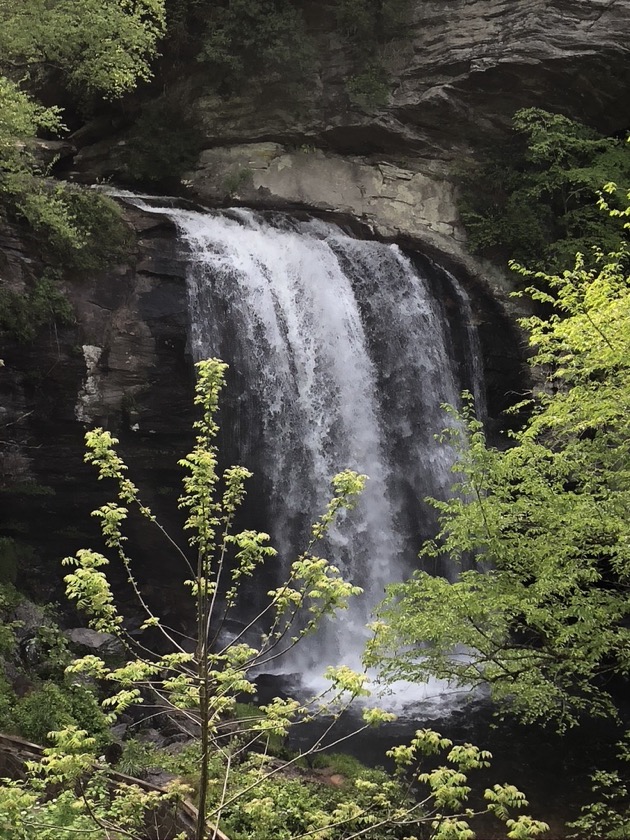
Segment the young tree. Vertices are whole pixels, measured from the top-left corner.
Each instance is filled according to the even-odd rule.
[[[312,529],[308,547],[292,564],[284,581],[267,592],[267,602],[239,633],[227,640],[221,632],[232,610],[238,609],[245,580],[269,573],[262,567],[277,557],[267,534],[249,530],[234,532],[235,515],[243,499],[248,470],[231,466],[218,476],[215,415],[226,366],[217,359],[199,363],[196,402],[201,411],[194,450],[180,462],[186,472],[180,505],[186,512],[185,526],[192,555],[169,536],[142,500],[115,448],[116,440],[102,428],[87,433],[87,460],[97,466],[99,478],[116,482],[117,498],[95,510],[107,546],[121,563],[145,618],[140,628],[123,619],[107,575],[108,560],[101,554],[86,549],[63,561],[71,569],[66,579],[68,597],[88,615],[92,628],[115,635],[126,648],[126,662],[113,666],[93,654],[73,662],[68,672],[97,680],[110,688],[102,704],[112,724],[129,707],[142,703],[179,724],[195,738],[194,782],[198,803],[194,840],[220,836],[219,823],[237,831],[236,837],[254,840],[307,837],[322,840],[363,837],[374,840],[394,840],[423,825],[439,840],[468,840],[474,836],[468,824],[476,812],[466,807],[469,771],[487,766],[490,755],[468,744],[455,746],[430,730],[419,731],[410,745],[390,751],[400,772],[392,780],[381,774],[358,774],[347,791],[326,797],[294,791],[289,774],[298,764],[350,736],[335,736],[334,727],[353,698],[368,695],[365,676],[340,665],[327,670],[331,688],[312,698],[276,698],[234,723],[238,698],[255,693],[255,671],[276,661],[315,630],[322,618],[342,610],[359,589],[344,581],[338,569],[315,553],[340,510],[351,508],[366,478],[348,470],[332,478],[333,497]],[[162,796],[117,783],[93,755],[94,737],[72,725],[52,735],[53,743],[41,762],[32,764],[29,779],[0,786],[0,813],[6,814],[2,836],[9,840],[63,838],[93,832],[99,838],[142,838],[146,813],[183,796],[180,784]],[[195,609],[196,631],[193,639],[166,625],[153,610],[136,579],[122,529],[132,508],[160,531],[182,565]],[[547,826],[522,815],[514,820],[509,811],[527,805],[524,795],[508,784],[486,790],[483,812],[498,817],[514,840],[538,836]],[[273,741],[301,723],[310,723],[322,717],[323,729],[306,749],[282,759],[271,756]],[[366,706],[361,729],[394,717]],[[138,629],[160,634],[162,654],[137,634]],[[443,754],[445,765],[422,767],[422,757]],[[283,785],[293,791],[291,809],[282,813]],[[425,796],[412,797],[412,785],[423,785]],[[51,784],[59,795],[50,800]]]
[[[433,674],[462,685],[488,684],[496,701],[525,720],[554,719],[560,727],[575,724],[580,714],[615,715],[616,709],[610,683],[630,673],[630,516],[630,284],[627,247],[608,254],[595,249],[595,268],[587,268],[580,254],[573,268],[555,276],[513,267],[537,285],[527,291],[550,310],[550,316],[524,319],[534,353],[531,361],[546,378],[546,386],[532,399],[530,418],[506,452],[489,447],[470,406],[463,413],[463,424],[448,433],[459,447],[457,493],[449,502],[431,502],[441,513],[441,533],[424,546],[421,557],[444,556],[465,567],[473,557],[477,568],[462,572],[454,584],[418,571],[408,583],[392,587],[384,604],[370,655],[390,678],[422,679]],[[602,207],[623,220],[630,216],[630,209],[611,210],[601,198]]]

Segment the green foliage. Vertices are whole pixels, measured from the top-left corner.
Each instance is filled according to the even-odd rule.
[[[630,672],[630,605],[626,596],[630,574],[630,452],[630,284],[626,269],[628,250],[595,254],[596,266],[587,269],[580,254],[573,268],[555,276],[513,267],[534,285],[526,292],[550,308],[549,318],[534,316],[523,321],[533,349],[532,364],[547,376],[547,387],[533,398],[530,418],[506,452],[488,446],[481,426],[469,406],[446,434],[458,448],[456,496],[447,502],[430,502],[440,512],[441,534],[423,547],[423,557],[442,556],[466,566],[474,556],[478,568],[463,571],[455,584],[420,572],[407,583],[392,587],[381,613],[370,658],[383,661],[387,675],[421,679],[432,673],[461,685],[487,683],[501,706],[527,720],[554,719],[560,727],[575,724],[581,714],[615,715],[615,704],[607,685],[611,676],[626,678]],[[622,221],[630,212],[612,209]]]
[[[224,188],[227,196],[231,197],[237,194],[241,188],[252,181],[252,170],[248,167],[238,167],[231,171],[224,179]]]
[[[1,586],[0,594],[0,731],[11,732],[38,743],[47,743],[50,730],[74,726],[85,730],[95,737],[95,743],[101,747],[109,741],[105,716],[101,710],[94,687],[65,677],[65,669],[71,660],[67,642],[57,626],[48,619],[27,642],[27,648],[34,651],[31,662],[31,653],[25,659],[18,655],[18,642],[21,623],[13,619],[13,614],[22,599],[11,586]],[[18,697],[3,671],[6,662],[11,664],[6,674],[19,675],[22,693]]]
[[[63,130],[59,108],[45,108],[36,103],[17,85],[0,74],[0,209],[21,215],[36,229],[48,229],[62,233],[74,243],[77,238],[77,232],[57,189],[47,184],[41,177],[40,167],[30,147],[35,136],[41,131],[56,134]]]
[[[97,92],[108,97],[116,97],[134,88],[139,79],[146,80],[151,77],[150,61],[164,32],[164,0],[136,0],[122,3],[117,0],[28,0],[18,3],[8,0],[0,2],[0,66],[28,68],[33,72],[42,71],[48,66],[59,68],[64,74],[69,85],[78,89]]]
[[[33,101],[19,86],[0,74],[0,159],[3,171],[12,171],[19,167],[22,159],[26,153],[23,145],[41,130],[56,133],[63,129],[59,108],[46,108]]]
[[[198,363],[196,440],[193,450],[180,462],[185,471],[180,507],[186,512],[187,552],[164,531],[132,482],[110,433],[99,428],[87,433],[87,461],[117,487],[115,499],[95,511],[107,549],[122,565],[145,619],[141,628],[162,635],[162,654],[150,648],[119,612],[107,574],[109,562],[104,555],[84,549],[65,559],[67,594],[88,616],[91,627],[115,634],[126,647],[128,660],[115,666],[92,654],[72,662],[65,671],[69,693],[48,680],[14,706],[22,730],[41,737],[44,726],[57,725],[42,761],[32,763],[24,781],[0,785],[0,829],[7,838],[58,837],[86,830],[91,818],[95,832],[106,827],[109,836],[137,836],[144,816],[192,791],[199,807],[194,840],[204,840],[212,825],[225,827],[232,840],[293,840],[301,836],[330,840],[360,836],[384,840],[427,826],[434,838],[465,840],[472,836],[468,821],[476,814],[465,805],[469,793],[468,772],[487,766],[490,755],[468,744],[456,746],[432,731],[418,732],[410,745],[390,751],[399,771],[393,779],[380,771],[365,770],[347,758],[342,765],[348,776],[341,787],[327,785],[304,767],[304,758],[321,754],[338,720],[354,697],[368,695],[366,675],[342,665],[328,669],[329,689],[317,696],[298,699],[276,697],[263,707],[245,707],[236,699],[255,692],[254,670],[276,660],[315,630],[323,617],[336,615],[361,590],[344,581],[338,569],[315,552],[341,512],[352,508],[366,478],[346,469],[333,478],[331,499],[311,530],[309,543],[242,633],[224,644],[218,635],[232,609],[239,610],[242,582],[256,579],[264,563],[276,559],[267,534],[233,528],[250,473],[238,465],[218,473],[216,413],[226,365],[216,359]],[[174,757],[129,744],[123,757],[129,770],[157,758],[191,781],[191,787],[178,784],[165,794],[147,793],[108,780],[107,770],[95,758],[102,732],[99,723],[113,723],[121,713],[147,699],[157,703],[161,713],[201,732],[197,742]],[[183,565],[196,613],[196,634],[185,642],[155,614],[135,578],[123,530],[131,509],[157,528]],[[507,826],[509,838],[535,837],[545,825],[522,816],[514,821],[510,814],[527,804],[523,794],[508,785],[497,785],[487,791],[484,813],[493,814]],[[270,754],[294,727],[319,719],[325,722],[324,730],[301,753]],[[99,715],[76,682],[77,674],[110,686]],[[377,709],[365,708],[359,731],[394,717]],[[423,767],[423,757],[444,753],[445,766]],[[420,802],[410,796],[411,780],[425,791]],[[66,806],[78,789],[82,795],[71,813]],[[256,648],[244,642],[245,631],[251,639],[260,627]]]
[[[135,738],[132,738],[124,742],[121,756],[116,765],[118,771],[137,778],[141,778],[147,770],[165,767],[168,762],[167,754],[159,751],[151,744],[147,743]]]
[[[114,0],[26,0],[17,4],[11,0],[0,0],[0,213],[23,219],[37,232],[44,235],[65,265],[70,261],[80,268],[91,269],[101,267],[124,244],[125,236],[121,219],[113,204],[103,197],[49,182],[45,177],[48,171],[37,158],[34,139],[40,135],[57,135],[64,131],[60,108],[42,107],[29,92],[46,83],[52,68],[77,95],[86,94],[115,98],[133,89],[138,80],[146,80],[151,76],[149,62],[164,31],[163,0],[136,0],[129,2]]]
[[[15,728],[15,724],[13,712],[16,700],[15,694],[9,682],[4,675],[0,674],[0,731],[5,732],[12,732]]]
[[[112,199],[96,191],[65,184],[60,184],[44,178],[38,173],[34,160],[24,157],[15,172],[9,173],[3,178],[0,167],[0,200],[6,213],[25,221],[41,237],[48,248],[50,261],[67,268],[82,270],[99,270],[122,258],[128,250],[131,234],[122,217],[120,209]]]
[[[353,756],[345,753],[325,753],[315,756],[312,762],[312,767],[324,769],[332,773],[341,775],[348,779],[353,780],[357,778],[368,778],[374,781],[386,781],[389,777],[385,773],[379,770],[373,770],[367,767],[363,763]]]
[[[619,768],[612,770],[597,770],[591,776],[593,794],[597,799],[582,808],[580,818],[569,824],[570,828],[577,829],[578,834],[571,836],[586,837],[596,837],[608,840],[624,840],[630,834],[630,788],[628,768],[630,767],[630,731],[626,731],[623,740],[617,744],[619,764]]]
[[[214,4],[206,15],[206,29],[198,59],[206,63],[219,80],[232,84],[240,84],[245,80],[261,75],[267,80],[275,80],[303,74],[309,67],[313,57],[313,45],[306,31],[303,15],[290,0],[231,0]]]
[[[0,331],[22,342],[32,341],[36,338],[42,327],[56,323],[65,324],[73,322],[74,318],[72,310],[63,292],[59,290],[56,283],[59,279],[50,271],[38,280],[32,290],[22,294],[6,289],[0,289]]]
[[[413,804],[404,796],[405,788],[383,775],[383,804],[379,806],[373,800],[373,790],[370,782],[367,789],[351,784],[343,790],[302,776],[295,778],[270,777],[247,792],[225,811],[225,831],[232,840],[266,840],[270,837],[288,840],[313,832],[316,837],[328,840],[337,840],[360,830],[368,840],[389,840],[401,836],[398,828],[389,825],[394,802],[399,802],[403,811]],[[241,768],[233,781],[246,789],[261,771],[261,759],[255,756]],[[391,802],[385,803],[386,792],[391,796]],[[370,830],[370,824],[376,825],[375,830]]]
[[[335,0],[335,12],[338,25],[342,33],[349,39],[355,50],[366,55],[371,54],[375,45],[385,43],[393,38],[403,36],[409,13],[409,0]]]
[[[288,578],[276,589],[268,592],[269,602],[251,622],[249,628],[263,624],[267,628],[257,649],[244,644],[240,636],[224,648],[216,644],[216,625],[220,627],[235,604],[242,581],[255,576],[266,559],[275,557],[268,535],[248,530],[235,534],[231,527],[245,493],[244,483],[251,473],[241,467],[230,467],[219,476],[214,442],[218,429],[215,418],[225,365],[215,359],[197,365],[199,379],[195,401],[202,415],[195,425],[197,436],[195,449],[180,462],[186,472],[180,506],[188,512],[185,526],[193,556],[177,551],[191,577],[187,580],[197,613],[196,651],[188,653],[153,612],[135,582],[122,531],[130,506],[156,526],[156,519],[140,498],[138,488],[126,477],[126,468],[115,450],[116,440],[100,428],[87,434],[87,460],[97,466],[100,478],[114,479],[118,487],[117,499],[95,510],[107,546],[120,558],[145,615],[144,629],[153,628],[161,632],[171,649],[168,654],[148,656],[145,648],[125,632],[106,574],[108,562],[104,556],[85,549],[63,562],[73,569],[66,577],[68,597],[88,614],[92,627],[119,635],[137,656],[118,668],[109,668],[100,658],[89,656],[71,665],[71,673],[83,672],[112,684],[116,691],[103,702],[110,719],[141,700],[141,691],[150,690],[172,713],[201,725],[201,758],[198,779],[200,819],[197,836],[202,837],[208,817],[210,775],[213,751],[228,756],[227,780],[234,727],[225,724],[224,717],[233,713],[237,695],[255,691],[248,673],[260,663],[279,656],[315,630],[322,617],[344,607],[347,599],[360,591],[344,581],[336,568],[313,552],[341,510],[353,507],[355,495],[362,489],[364,478],[346,470],[333,480],[333,498],[313,528],[311,544],[293,564]],[[313,708],[298,701],[275,701],[259,711],[245,728],[248,751],[260,741],[268,752],[270,739],[284,735],[292,724],[312,718]],[[351,682],[349,674],[336,675],[339,693],[347,690]],[[222,813],[227,789],[224,784],[218,811]],[[239,753],[244,749],[238,737],[233,748]],[[295,620],[299,612],[305,613],[301,623]],[[168,538],[173,549],[177,543]]]
[[[349,78],[346,85],[348,95],[352,103],[367,109],[377,108],[386,105],[388,100],[389,90],[387,75],[381,64],[371,63],[360,73]]]
[[[464,807],[471,788],[467,785],[469,774],[489,766],[490,754],[469,744],[456,745],[429,729],[416,732],[411,745],[396,747],[389,753],[398,768],[393,776],[381,770],[368,768],[352,757],[341,754],[317,754],[310,763],[315,770],[307,769],[302,761],[295,759],[278,772],[278,762],[266,753],[254,752],[226,773],[226,751],[213,755],[209,783],[209,806],[217,808],[222,801],[223,829],[232,840],[266,840],[271,837],[287,840],[310,836],[325,840],[341,840],[359,835],[374,840],[397,840],[420,832],[421,837],[450,837],[459,840],[474,836],[469,826],[470,819],[480,813],[497,816],[513,833],[509,837],[535,837],[545,829],[545,824],[524,816],[515,819],[510,815],[528,805],[523,794],[510,785],[495,785],[483,793],[487,804],[476,813]],[[154,751],[153,756],[163,766],[192,782],[200,758],[198,749],[188,747],[181,754],[161,757]],[[419,797],[410,795],[414,783],[423,793]],[[330,780],[334,773],[343,774],[343,779]],[[437,757],[446,764],[435,768]],[[326,768],[326,773],[318,772],[317,767]],[[249,711],[254,715],[258,712],[253,706]],[[449,816],[453,808],[457,816]]]
[[[0,537],[0,584],[15,583],[19,564],[22,556],[21,546],[15,539],[7,537]]]
[[[72,228],[76,233],[75,237],[68,236],[66,231],[51,228],[49,232],[49,245],[52,249],[55,260],[65,267],[71,267],[85,272],[102,270],[122,261],[128,254],[132,239],[131,230],[122,217],[119,205],[109,197],[96,191],[63,185],[58,192],[58,198],[66,209],[68,219]]]
[[[154,824],[156,811],[167,804],[175,811],[186,792],[174,783],[168,793],[147,792],[134,785],[122,785],[112,788],[105,769],[94,769],[94,760],[89,751],[94,747],[84,733],[69,730],[55,746],[47,750],[38,776],[33,767],[28,781],[6,782],[0,789],[0,836],[7,840],[73,840],[78,837],[85,836],[106,840],[115,837],[146,838],[146,824],[148,819]],[[50,788],[50,794],[45,796],[46,788],[71,774],[75,780],[75,787],[71,789]],[[178,833],[172,840],[184,840],[184,836]]]
[[[40,654],[39,662],[27,667],[21,663],[12,665],[12,673],[19,672],[25,685],[30,683],[30,690],[18,697],[7,678],[0,672],[0,731],[13,733],[36,743],[48,743],[51,730],[76,727],[84,730],[94,737],[96,746],[102,748],[109,740],[106,720],[93,687],[64,677],[64,669],[71,659],[65,641],[54,625],[40,628],[35,644]],[[16,648],[15,631],[19,628],[15,622],[3,626],[0,638],[0,651],[6,659],[16,659],[12,655]]]
[[[383,63],[383,49],[392,39],[404,37],[410,9],[409,0],[336,0],[335,13],[340,31],[348,44],[348,53],[356,69],[354,74],[348,79],[346,87],[351,103],[366,110],[372,110],[385,106],[388,102],[390,86],[387,72]]]
[[[606,181],[614,180],[624,189],[630,188],[630,148],[619,139],[603,137],[585,126],[566,117],[534,108],[517,111],[513,121],[514,135],[504,147],[494,149],[482,164],[463,175],[461,215],[469,237],[469,247],[474,252],[505,260],[510,256],[528,265],[537,264],[542,270],[559,271],[570,262],[577,251],[590,255],[590,244],[595,241],[604,252],[617,250],[623,237],[623,228],[615,218],[598,213],[595,203],[598,192]]]
[[[179,180],[186,171],[192,168],[202,147],[203,138],[193,119],[192,110],[185,101],[165,94],[157,99],[145,102],[141,105],[125,146],[120,150],[119,155],[127,177],[132,181],[141,182],[161,182]]]
[[[183,4],[168,4],[168,18],[177,43],[190,43],[195,40],[194,33],[200,29],[204,34],[197,38],[198,60],[208,65],[218,89],[224,93],[247,84],[254,85],[262,78],[266,82],[281,82],[285,90],[290,90],[305,79],[314,66],[317,42],[307,29],[303,10],[290,0],[223,0],[207,8],[198,0],[188,0]],[[404,36],[409,12],[409,0],[335,0],[334,9],[338,31],[355,71],[349,80],[348,91],[352,103],[366,109],[374,109],[386,104],[389,91],[388,77],[383,64],[383,50],[393,38]]]
[[[23,737],[36,743],[48,743],[48,733],[54,730],[60,730],[70,726],[76,726],[98,736],[100,745],[106,742],[106,721],[94,693],[85,686],[72,684],[60,685],[51,681],[44,681],[42,684],[17,701],[12,711],[13,728]]]
[[[16,642],[14,632],[15,628],[10,616],[19,602],[20,598],[10,581],[0,581],[0,657],[10,656],[14,651]]]

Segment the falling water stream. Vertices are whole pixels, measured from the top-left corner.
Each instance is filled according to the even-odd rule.
[[[358,665],[368,633],[366,626],[388,583],[401,580],[414,568],[421,539],[431,535],[436,522],[420,503],[426,495],[445,497],[451,482],[452,451],[434,439],[447,423],[442,403],[457,404],[463,386],[481,394],[480,370],[469,363],[478,352],[467,297],[453,277],[436,269],[432,278],[420,270],[397,246],[351,238],[338,227],[318,220],[300,221],[280,213],[262,215],[243,209],[206,213],[152,206],[134,198],[143,209],[168,215],[175,223],[188,252],[187,274],[191,349],[195,360],[218,355],[229,363],[242,389],[236,411],[241,434],[239,458],[263,475],[270,533],[286,568],[305,545],[311,521],[323,511],[330,494],[330,478],[341,469],[352,468],[370,477],[356,510],[332,529],[326,545],[327,557],[342,570],[344,577],[363,588],[364,596],[352,600],[347,613],[297,648],[287,667],[302,674],[321,674],[328,663]],[[467,358],[457,360],[444,308],[446,302],[456,307]]]
[[[358,665],[366,636],[365,625],[388,583],[404,579],[418,565],[417,554],[422,540],[435,532],[434,514],[421,500],[428,495],[445,498],[450,489],[453,452],[434,438],[449,422],[441,404],[457,404],[462,388],[473,392],[478,410],[484,411],[481,355],[468,297],[452,275],[426,261],[411,259],[394,245],[355,239],[334,225],[315,220],[301,221],[281,213],[261,214],[242,209],[201,213],[125,194],[124,198],[145,210],[170,217],[176,225],[186,254],[191,353],[196,360],[217,355],[230,364],[228,425],[237,441],[238,459],[262,477],[257,501],[286,570],[305,543],[311,521],[327,504],[330,476],[348,466],[371,477],[359,505],[331,534],[326,554],[351,581],[364,588],[364,596],[353,600],[348,611],[296,650],[300,652],[267,685],[267,691],[295,690],[293,675],[299,673],[302,687],[318,690],[326,664]],[[395,684],[392,697],[376,701],[399,712],[398,722],[351,741],[347,748],[369,763],[380,762],[387,747],[408,741],[419,725],[435,725],[457,741],[473,741],[493,750],[498,759],[494,769],[529,792],[536,815],[549,819],[563,837],[562,821],[575,814],[575,803],[587,798],[588,780],[582,771],[580,793],[563,783],[585,759],[581,734],[576,745],[521,726],[493,728],[490,707],[437,681],[423,686]],[[427,570],[453,578],[456,570],[442,567]],[[351,713],[340,726],[353,730],[357,721]],[[295,737],[310,740],[314,735],[308,728]],[[606,742],[588,731],[589,744]]]

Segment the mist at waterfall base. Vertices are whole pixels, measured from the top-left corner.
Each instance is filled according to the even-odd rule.
[[[342,571],[343,577],[365,590],[333,619],[325,620],[317,634],[302,640],[275,670],[276,675],[299,676],[299,688],[317,691],[329,684],[322,677],[327,666],[345,664],[361,671],[361,654],[370,633],[367,627],[388,583],[406,578],[416,566],[420,543],[435,532],[435,514],[422,500],[427,496],[446,497],[452,480],[453,452],[434,438],[449,422],[441,404],[457,405],[462,388],[469,388],[483,407],[480,358],[467,297],[452,276],[427,262],[421,269],[396,246],[353,238],[334,225],[311,219],[301,221],[281,213],[260,214],[240,209],[203,213],[148,204],[138,197],[132,202],[148,211],[167,215],[175,222],[186,250],[191,352],[195,360],[217,356],[228,362],[227,412],[223,411],[224,443],[233,459],[253,470],[258,477],[256,497],[265,507],[261,522],[278,551],[282,577],[308,541],[311,522],[322,513],[331,494],[330,478],[342,469],[351,468],[370,477],[355,510],[339,518],[319,552]],[[436,680],[423,685],[401,683],[389,687],[379,702],[399,711],[419,703],[438,714],[464,700],[467,694]],[[453,577],[454,569],[438,567],[429,571]]]

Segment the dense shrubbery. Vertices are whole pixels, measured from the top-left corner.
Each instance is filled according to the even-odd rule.
[[[467,231],[471,251],[505,261],[510,258],[546,271],[558,271],[570,264],[578,250],[590,261],[592,242],[607,252],[617,250],[625,236],[623,226],[617,218],[599,212],[596,206],[597,193],[605,182],[613,181],[623,190],[630,188],[630,147],[621,140],[602,136],[591,129],[564,116],[531,108],[518,111],[514,118],[514,132],[510,141],[487,155],[485,161],[463,174],[461,216]]]
[[[441,534],[423,548],[423,557],[446,556],[457,562],[475,555],[480,568],[463,572],[456,583],[418,572],[409,582],[393,587],[385,611],[390,627],[381,629],[389,650],[405,649],[393,655],[386,666],[394,676],[422,679],[433,673],[461,684],[489,683],[496,699],[527,720],[554,719],[562,726],[574,724],[582,713],[614,715],[615,705],[609,678],[630,674],[630,604],[627,597],[630,568],[630,286],[627,247],[618,252],[596,254],[594,267],[588,270],[579,254],[572,268],[553,276],[516,267],[534,285],[527,292],[551,311],[549,317],[531,316],[521,322],[529,332],[533,355],[531,361],[547,378],[548,387],[528,401],[531,417],[504,452],[490,446],[470,406],[450,432],[460,454],[454,469],[458,480],[454,499],[432,502],[441,515]],[[408,646],[415,638],[430,641],[425,651]],[[612,211],[616,219],[627,221],[630,210]],[[471,652],[465,656],[450,655],[459,644]]]
[[[59,275],[50,269],[46,274],[37,281],[33,287],[21,293],[5,288],[0,288],[0,335],[8,336],[20,342],[27,342],[35,339],[43,327],[49,325],[60,325],[72,323],[74,318],[72,310],[66,298],[58,285]],[[2,576],[0,571],[0,581]]]
[[[421,557],[444,557],[467,566],[474,557],[478,563],[453,582],[418,571],[408,582],[392,586],[382,610],[371,655],[390,677],[422,680],[434,675],[460,685],[486,684],[504,714],[518,715],[524,721],[554,722],[560,729],[580,723],[587,715],[622,719],[630,665],[630,519],[630,249],[624,243],[611,253],[594,248],[589,269],[580,253],[574,258],[573,267],[552,275],[514,266],[532,285],[526,292],[545,307],[549,317],[533,316],[522,321],[530,336],[533,363],[547,382],[527,403],[530,420],[513,436],[511,447],[501,451],[488,445],[482,426],[469,406],[447,434],[458,450],[456,495],[448,501],[431,501],[440,514],[441,533],[423,547]],[[616,770],[595,774],[598,800],[576,825],[590,836],[622,838],[630,832],[627,775]],[[608,184],[599,205],[616,222],[630,226],[630,194],[621,197],[613,184]],[[630,759],[626,743],[623,758]]]
[[[66,87],[79,102],[83,96],[118,97],[132,89],[138,80],[150,77],[149,63],[165,26],[161,0],[140,0],[130,5],[111,0],[83,0],[79,2],[26,0],[20,3],[0,3],[0,217],[26,223],[38,237],[49,262],[64,269],[97,270],[122,255],[128,240],[128,232],[114,203],[102,195],[50,180],[50,167],[42,162],[35,138],[39,135],[58,137],[64,130],[60,108],[40,105],[36,97],[39,89],[54,78],[56,86]],[[2,290],[2,326],[23,339],[32,338],[41,325],[51,320],[69,318],[68,310],[50,274],[40,280],[21,301],[12,291]]]
[[[97,738],[96,743],[100,749],[109,741],[105,716],[102,712],[94,687],[65,675],[65,669],[73,659],[65,639],[52,618],[45,620],[36,632],[24,637],[22,625],[14,616],[23,599],[11,585],[0,585],[0,615],[2,630],[0,634],[0,731],[21,736],[37,743],[47,743],[50,730],[74,726],[84,729]],[[11,682],[5,673],[11,673]]]

